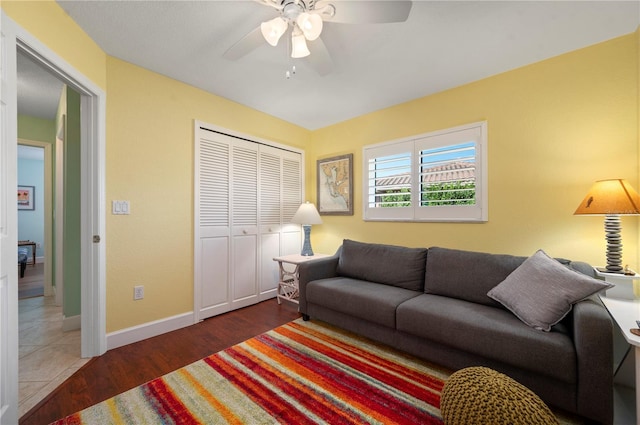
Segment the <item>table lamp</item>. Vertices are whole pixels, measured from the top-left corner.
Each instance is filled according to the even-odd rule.
[[[620,215],[640,215],[640,197],[627,181],[623,179],[597,180],[593,185],[584,199],[574,213],[576,215],[605,215],[605,238],[607,242],[606,253],[607,263],[605,268],[598,268],[600,272],[623,274],[622,257],[621,228]]]
[[[303,256],[314,256],[310,241],[311,224],[322,224],[321,218],[314,204],[307,201],[300,206],[292,218],[292,223],[301,224],[304,232],[304,242],[301,254]]]

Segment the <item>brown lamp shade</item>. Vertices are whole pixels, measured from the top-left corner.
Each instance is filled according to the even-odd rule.
[[[621,215],[635,215],[640,214],[640,197],[627,181],[623,179],[613,179],[609,180],[603,180],[595,182],[584,199],[573,214],[578,215],[583,215],[587,214],[598,215],[616,214]]]

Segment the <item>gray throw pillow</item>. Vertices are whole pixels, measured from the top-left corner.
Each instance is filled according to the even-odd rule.
[[[503,281],[487,293],[489,297],[499,302],[513,313],[526,324],[538,330],[549,331],[551,327],[563,319],[571,310],[573,304],[613,285],[589,277],[564,266],[556,260],[550,257],[543,250],[539,250],[526,260]]]

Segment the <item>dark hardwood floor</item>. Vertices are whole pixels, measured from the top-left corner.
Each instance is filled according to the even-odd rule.
[[[280,305],[273,299],[255,305],[223,314],[185,328],[122,347],[107,351],[104,355],[94,358],[20,419],[20,425],[39,425],[46,424],[85,408],[219,351],[284,324],[299,317],[296,304],[285,301]]]

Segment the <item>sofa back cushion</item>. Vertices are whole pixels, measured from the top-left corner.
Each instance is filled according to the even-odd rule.
[[[412,290],[423,291],[427,248],[412,248],[379,244],[364,243],[345,239],[343,243],[337,269],[339,275],[372,282],[390,285]]]
[[[510,274],[525,261],[527,257],[494,254],[459,250],[436,247],[431,247],[429,251],[426,267],[425,286],[425,293],[440,295],[492,306],[500,306],[500,304],[487,296],[488,291],[500,283]]]

